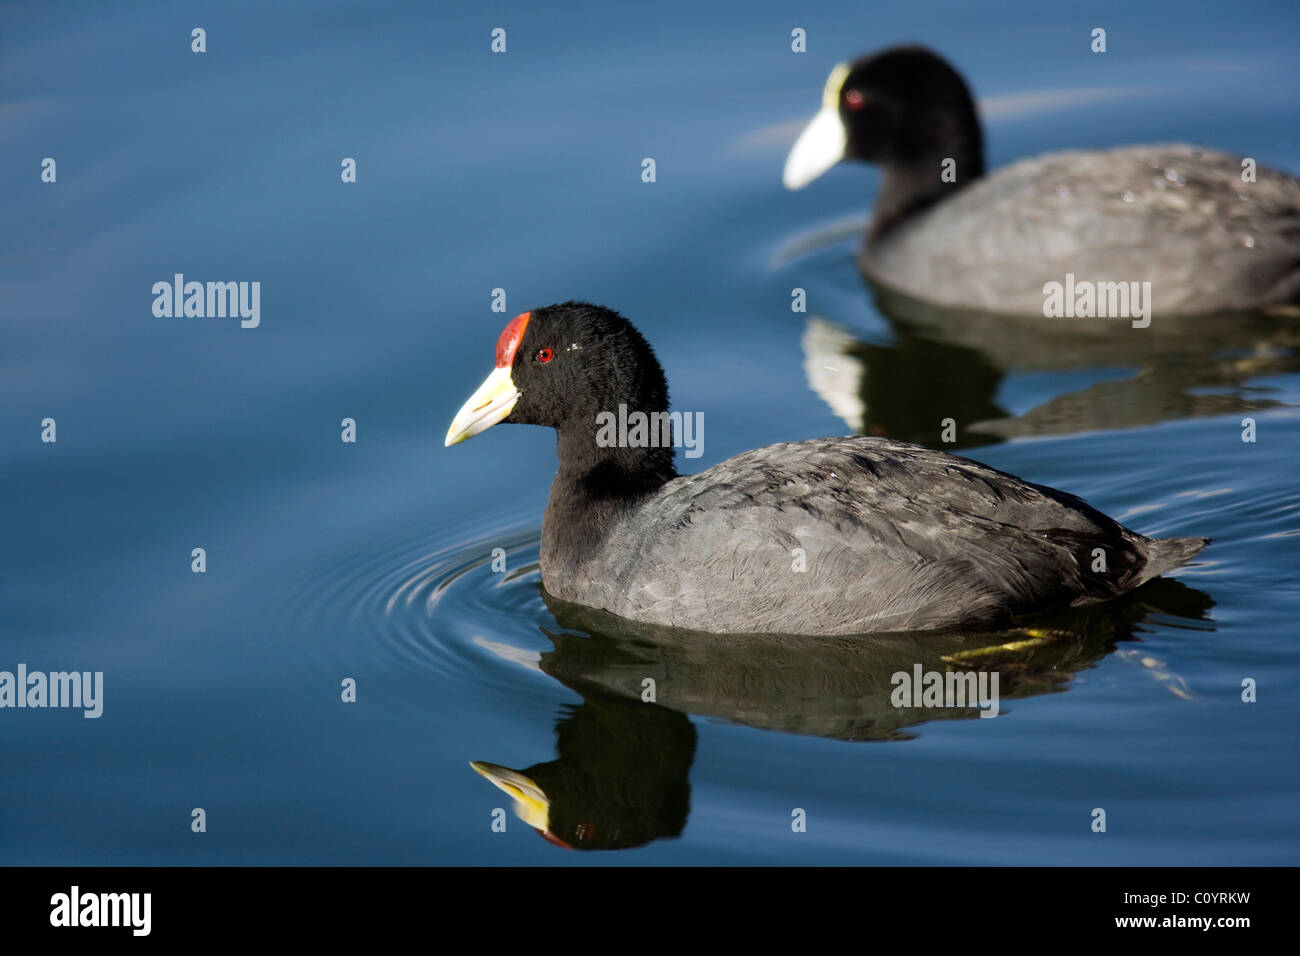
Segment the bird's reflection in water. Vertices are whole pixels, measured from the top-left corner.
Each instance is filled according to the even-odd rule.
[[[942,447],[976,447],[1016,437],[1126,428],[1187,418],[1260,411],[1281,405],[1251,381],[1300,369],[1300,326],[1291,310],[1154,320],[1148,328],[1135,329],[1127,321],[1048,319],[946,310],[876,289],[876,302],[889,322],[894,339],[890,345],[862,341],[844,327],[820,317],[809,318],[803,333],[804,368],[809,385],[854,432]],[[997,394],[1007,372],[1066,371],[1130,368],[1131,374],[1060,394],[1017,416],[998,405]]]
[[[696,748],[696,731],[685,714],[656,704],[611,695],[593,688],[580,704],[561,716],[556,726],[556,759],[517,771],[481,761],[471,762],[474,769],[512,797],[515,815],[558,846],[587,850],[629,848],[681,834],[688,816],[690,792],[688,776]]]
[[[542,595],[563,630],[542,629],[554,647],[538,656],[534,666],[579,694],[585,701],[558,720],[556,758],[518,771],[477,760],[471,766],[513,798],[515,814],[555,844],[576,849],[624,849],[682,833],[689,810],[689,773],[696,746],[696,733],[687,715],[715,717],[761,729],[853,741],[907,740],[906,728],[929,720],[978,718],[978,708],[895,706],[896,673],[996,672],[1000,700],[1065,691],[1076,673],[1088,668],[1126,642],[1136,642],[1147,619],[1159,615],[1162,624],[1207,627],[1213,601],[1204,592],[1161,577],[1120,600],[1088,606],[1001,633],[922,633],[819,638],[684,632],[632,622]]]

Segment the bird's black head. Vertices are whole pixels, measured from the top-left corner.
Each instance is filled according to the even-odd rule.
[[[551,426],[559,432],[562,459],[566,452],[593,465],[612,459],[628,470],[646,469],[671,473],[672,448],[623,449],[598,445],[599,418],[604,412],[619,417],[620,406],[649,415],[668,411],[668,396],[665,375],[648,342],[629,321],[610,308],[572,301],[524,312],[512,320],[501,333],[496,347],[496,368],[456,415],[444,444],[456,444],[500,422]]]
[[[919,46],[900,46],[860,58],[852,64],[840,64],[832,71],[824,92],[822,109],[801,135],[788,157],[784,177],[787,188],[799,189],[845,158],[877,163],[894,171],[905,171],[941,182],[942,160],[954,158],[957,183],[976,178],[984,172],[982,134],[973,98],[963,78],[942,58]]]

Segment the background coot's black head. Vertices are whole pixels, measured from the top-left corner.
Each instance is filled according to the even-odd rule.
[[[595,442],[597,413],[609,411],[617,416],[620,404],[647,414],[667,411],[668,395],[664,373],[648,342],[630,322],[611,309],[589,303],[572,301],[524,312],[507,325],[497,344],[497,367],[456,416],[446,438],[447,446],[465,440],[499,422],[551,426],[573,439]]]
[[[946,61],[921,47],[900,47],[857,60],[850,68],[839,95],[839,111],[847,131],[846,157],[876,162],[904,163],[924,160],[936,155],[948,156],[972,139],[978,144],[982,138],[974,102],[965,81]]]
[[[939,182],[941,159],[956,159],[958,182],[983,174],[982,134],[974,101],[963,78],[942,58],[919,46],[896,47],[835,67],[824,90],[822,110],[806,128],[790,153],[785,172],[785,184],[792,189],[803,187],[842,159],[858,159],[897,168],[916,167]]]

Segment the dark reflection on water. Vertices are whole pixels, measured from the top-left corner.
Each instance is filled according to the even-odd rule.
[[[1158,320],[1140,330],[1123,320],[1065,320],[948,310],[876,287],[875,303],[890,326],[892,343],[878,344],[860,339],[851,330],[816,315],[808,320],[802,338],[805,373],[810,386],[854,432],[942,447],[978,447],[1017,437],[1067,434],[1100,429],[1123,429],[1182,419],[1263,411],[1285,406],[1255,380],[1299,370],[1300,323],[1294,309]],[[999,404],[998,393],[1009,373],[1021,371],[1059,372],[1118,367],[1129,369],[1128,375],[1055,395],[1016,415]]]
[[[689,773],[694,759],[697,734],[687,715],[660,705],[613,696],[594,689],[584,693],[584,703],[567,707],[555,726],[557,759],[516,770],[476,761],[473,768],[514,798],[515,813],[558,846],[585,850],[630,848],[681,834],[690,811]]]
[[[714,717],[765,730],[853,741],[911,740],[907,727],[931,720],[980,718],[977,706],[896,706],[898,674],[982,672],[993,684],[998,701],[1066,691],[1074,676],[1142,633],[1147,619],[1159,615],[1164,625],[1207,628],[1212,598],[1173,579],[1157,579],[1121,600],[1077,608],[1018,629],[994,633],[887,634],[841,637],[713,634],[641,624],[541,594],[562,630],[540,627],[554,648],[537,656],[538,669],[582,696],[584,703],[563,716],[556,725],[556,759],[516,770],[476,760],[472,766],[514,799],[515,814],[556,844],[577,849],[621,849],[680,834],[689,811],[689,773],[697,741],[687,715]]]

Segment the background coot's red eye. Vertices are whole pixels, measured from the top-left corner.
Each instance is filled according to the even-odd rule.
[[[554,353],[550,348],[542,348],[537,354],[538,361],[545,363],[551,361]]]
[[[865,103],[865,98],[862,92],[858,90],[848,90],[844,96],[844,100],[847,107],[851,110],[861,110]]]

